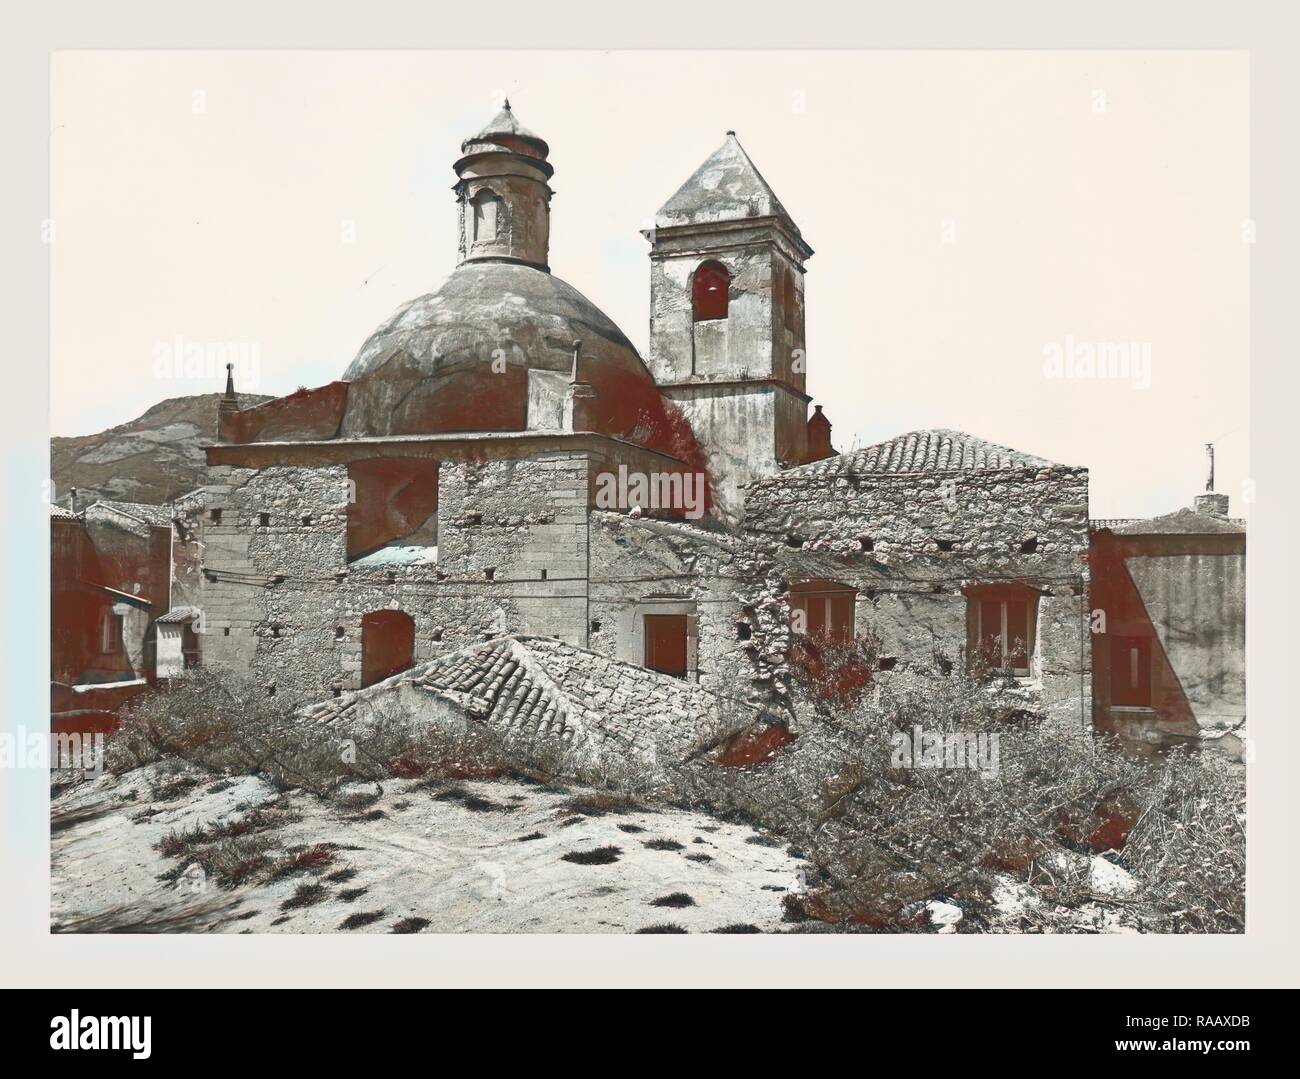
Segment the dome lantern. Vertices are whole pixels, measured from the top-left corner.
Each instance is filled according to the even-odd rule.
[[[462,155],[454,165],[458,180],[455,186],[460,221],[459,238],[460,262],[491,261],[519,262],[548,272],[549,208],[552,193],[548,181],[554,170],[547,160],[549,148],[546,142],[518,122],[507,99],[502,109],[479,133],[462,142]]]

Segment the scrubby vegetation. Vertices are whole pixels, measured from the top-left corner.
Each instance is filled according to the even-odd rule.
[[[821,871],[805,893],[787,899],[789,916],[887,932],[924,928],[922,904],[938,897],[962,907],[961,932],[988,929],[1047,931],[1081,927],[1074,913],[1092,903],[1114,908],[1126,924],[1151,932],[1241,932],[1244,927],[1244,776],[1184,750],[1142,759],[1105,739],[1052,729],[1007,698],[997,677],[976,677],[950,672],[897,672],[847,710],[813,704],[790,745],[769,760],[744,768],[716,768],[701,760],[682,770],[676,784],[685,803],[735,815],[788,837]],[[943,735],[997,735],[996,769],[900,766],[895,736],[918,731]],[[1096,854],[1136,877],[1137,887],[1130,895],[1099,894],[1088,870]],[[1009,917],[995,908],[995,891],[1009,882],[1029,884],[1038,902]]]
[[[930,672],[898,670],[879,678],[866,675],[872,655],[804,657],[792,683],[799,722],[757,730],[700,753],[652,788],[634,768],[600,777],[608,793],[578,795],[559,809],[587,816],[651,811],[666,802],[752,823],[756,841],[789,846],[817,868],[803,891],[786,896],[787,915],[795,925],[874,931],[930,929],[924,904],[937,899],[962,911],[955,931],[1059,931],[1098,928],[1098,910],[1148,932],[1240,932],[1244,930],[1245,796],[1242,770],[1213,764],[1188,751],[1141,759],[1100,737],[1054,729],[1040,721],[996,674],[969,675],[939,662]],[[534,756],[525,765],[488,729],[454,745],[434,730],[378,720],[347,731],[298,719],[258,689],[202,670],[171,692],[136,698],[109,744],[108,767],[117,773],[160,760],[179,760],[220,775],[258,773],[284,790],[301,789],[329,799],[340,811],[365,814],[389,777],[415,781],[408,789],[486,812],[509,812],[515,807],[473,797],[457,780],[511,776],[558,791]],[[286,803],[165,837],[166,852],[180,866],[192,861],[223,885],[302,872],[310,876],[337,867],[328,845],[277,854],[262,837],[293,812]],[[996,767],[900,767],[897,736],[919,730],[935,736],[996,735]],[[1101,855],[1136,883],[1118,891],[1099,888],[1093,858]],[[804,693],[799,683],[829,667],[842,673],[831,695]],[[578,864],[604,864],[619,857],[617,847],[563,855]],[[179,798],[197,779],[162,779],[158,797]],[[643,845],[664,852],[684,849],[674,841],[650,838]],[[1013,905],[998,901],[1016,888],[1030,899]]]

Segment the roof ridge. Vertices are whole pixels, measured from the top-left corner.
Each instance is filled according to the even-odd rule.
[[[906,432],[864,447],[784,470],[775,476],[760,480],[759,484],[779,482],[782,476],[802,476],[856,474],[912,474],[925,472],[1000,471],[1031,469],[1068,469],[1072,467],[968,433],[946,428],[923,428]]]

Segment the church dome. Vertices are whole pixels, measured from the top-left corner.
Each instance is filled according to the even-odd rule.
[[[583,428],[648,445],[660,444],[665,419],[662,395],[632,344],[611,320],[576,289],[551,274],[520,262],[462,262],[441,287],[404,305],[367,339],[343,376],[351,385],[343,437],[460,432],[492,432],[558,428],[540,402],[563,401],[573,375],[575,342],[579,347],[578,382],[589,385],[595,396],[585,400]]]

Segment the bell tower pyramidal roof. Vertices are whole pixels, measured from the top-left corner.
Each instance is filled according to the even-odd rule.
[[[778,218],[796,238],[801,235],[793,220],[732,131],[728,131],[724,142],[706,159],[656,213],[655,228],[670,228],[758,218]]]

